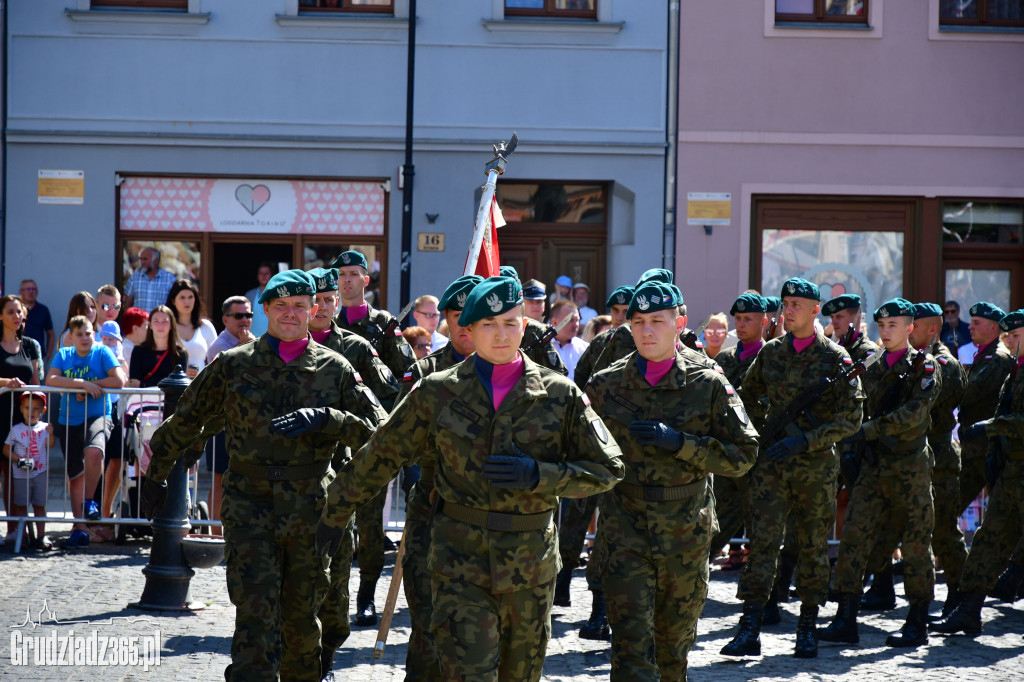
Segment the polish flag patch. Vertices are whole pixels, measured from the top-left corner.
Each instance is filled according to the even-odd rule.
[[[411,371],[407,371],[403,376],[403,382],[407,382],[412,380],[413,375]]]

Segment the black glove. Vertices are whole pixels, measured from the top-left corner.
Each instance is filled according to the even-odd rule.
[[[644,444],[651,444],[668,451],[675,452],[679,451],[683,444],[684,439],[682,433],[659,421],[647,420],[639,420],[631,423],[628,428],[631,435],[637,442]]]
[[[775,462],[779,462],[789,457],[797,455],[807,451],[808,447],[808,442],[804,435],[786,437],[769,447],[765,453],[768,458]]]
[[[963,433],[963,441],[971,441],[978,439],[987,438],[986,427],[992,420],[983,420],[968,427]]]
[[[328,408],[322,407],[320,408],[303,408],[286,415],[281,416],[272,420],[270,428],[272,432],[281,434],[289,438],[293,438],[304,434],[317,432],[323,429],[328,423]]]
[[[147,478],[143,478],[142,493],[140,501],[141,512],[144,517],[152,521],[155,516],[163,507],[167,496],[168,487],[166,482],[159,483]]]
[[[484,477],[488,479],[493,487],[524,490],[530,490],[536,487],[539,480],[539,469],[537,461],[527,456],[513,445],[513,449],[520,454],[515,456],[503,455],[492,455],[485,460],[483,471]]]
[[[326,523],[321,519],[318,523],[315,533],[315,545],[316,551],[319,556],[328,556],[333,557],[339,550],[344,539],[347,529],[346,527],[336,528]]]

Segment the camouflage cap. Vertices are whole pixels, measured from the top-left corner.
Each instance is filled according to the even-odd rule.
[[[634,287],[630,286],[621,286],[614,290],[608,298],[606,302],[606,307],[609,308],[614,305],[628,305],[632,298],[634,291]]]
[[[970,317],[978,317],[992,321],[999,322],[1006,316],[1006,312],[999,307],[989,302],[982,302],[973,304],[969,311]]]
[[[312,277],[303,270],[293,269],[274,274],[259,297],[257,302],[261,304],[273,299],[299,295],[314,296],[316,288]]]
[[[861,308],[862,302],[860,296],[853,294],[843,294],[826,302],[822,307],[821,313],[826,316],[831,316],[841,311],[854,308]]]
[[[307,271],[314,281],[317,293],[325,293],[337,291],[339,289],[338,278],[339,273],[337,268],[314,268]]]
[[[460,277],[450,284],[444,292],[438,303],[438,309],[441,311],[449,310],[456,311],[462,311],[467,299],[469,292],[478,284],[483,281],[483,278],[474,274]]]
[[[874,313],[873,317],[875,321],[886,318],[893,317],[913,317],[915,313],[915,305],[905,299],[897,297],[883,303]]]
[[[943,315],[943,311],[942,307],[934,303],[927,302],[925,303],[918,303],[914,305],[914,318],[919,319],[931,317],[940,317]]]
[[[797,297],[810,299],[816,301],[821,301],[820,291],[817,285],[803,278],[798,277],[794,277],[789,279],[783,284],[779,298],[792,297]]]
[[[770,296],[764,297],[766,304],[766,312],[771,313],[776,313],[780,310],[781,306],[781,297]]]
[[[350,266],[359,266],[368,271],[368,264],[364,255],[358,251],[352,250],[343,252],[331,263],[332,267],[338,268]]]
[[[505,265],[507,266],[500,266],[499,270],[500,276],[505,277],[509,277],[514,279],[520,282],[520,279],[517,271],[514,267]]]
[[[627,318],[632,317],[636,312],[649,313],[669,309],[674,309],[683,304],[683,298],[678,288],[674,284],[650,281],[642,285],[637,286],[626,313]]]
[[[744,293],[737,298],[730,309],[730,315],[734,316],[738,313],[767,312],[767,303],[766,299],[758,294],[752,293]]]
[[[672,272],[666,269],[658,268],[646,270],[642,275],[635,286],[638,287],[646,282],[653,281],[669,284],[674,284],[674,276]]]
[[[488,278],[474,287],[468,296],[458,322],[460,326],[466,327],[479,320],[500,315],[523,304],[522,286],[514,278],[497,276]]]
[[[526,300],[544,300],[546,297],[546,286],[538,280],[534,279],[531,279],[524,283],[523,293]]]
[[[1001,330],[1005,332],[1010,332],[1020,328],[1024,327],[1024,309],[1019,309],[1007,314],[1001,319],[999,325]]]

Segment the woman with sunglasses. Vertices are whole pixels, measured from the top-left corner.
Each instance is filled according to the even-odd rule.
[[[172,287],[168,295],[166,306],[175,312],[178,334],[189,355],[187,374],[193,379],[207,363],[206,359],[209,348],[217,338],[217,332],[211,321],[206,318],[204,307],[195,284],[186,279],[178,279]]]

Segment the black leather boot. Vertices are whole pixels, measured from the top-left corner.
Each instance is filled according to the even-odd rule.
[[[928,640],[927,628],[928,602],[911,603],[907,619],[900,632],[889,635],[886,640],[886,645],[890,647],[915,647],[927,644]]]
[[[961,593],[961,602],[949,616],[941,619],[930,624],[929,629],[935,632],[945,634],[954,634],[962,631],[966,634],[973,636],[978,634],[982,631],[981,616],[981,610],[985,595],[977,591]]]
[[[553,603],[556,606],[567,607],[571,606],[570,586],[573,570],[563,567],[557,576],[554,594]]]
[[[721,649],[721,654],[731,656],[756,656],[761,654],[761,644],[759,638],[763,615],[764,606],[747,602],[743,604],[743,612],[739,624],[739,629],[735,637]]]
[[[1020,592],[1023,585],[1024,587],[1024,569],[1015,564],[1011,563],[999,578],[995,587],[990,596],[1006,603],[1013,603],[1020,598]]]
[[[605,599],[603,593],[593,592],[592,612],[587,622],[580,629],[579,636],[583,639],[603,641],[610,641],[610,629],[606,613],[606,608]]]
[[[374,601],[374,594],[377,580],[361,580],[357,594],[355,624],[359,626],[372,626],[377,624],[377,616]]]
[[[950,587],[947,593],[947,597],[942,607],[940,615],[929,615],[928,620],[932,622],[949,617],[962,600],[958,588]]]
[[[779,624],[781,621],[781,609],[773,594],[773,596],[764,607],[762,617],[762,626],[766,626]]]
[[[818,629],[817,636],[820,641],[837,642],[855,644],[859,643],[859,635],[857,619],[861,598],[861,594],[839,594],[837,599],[839,606],[837,613],[830,625],[823,629]]]
[[[816,624],[819,607],[815,604],[801,604],[800,616],[798,621],[794,657],[801,658],[816,658],[818,654],[818,645]]]
[[[337,647],[329,644],[322,643],[321,654],[321,682],[334,682],[335,678],[332,671]]]
[[[865,611],[882,611],[894,609],[896,605],[893,576],[891,566],[881,572],[874,574],[871,586],[862,598],[860,608]]]

